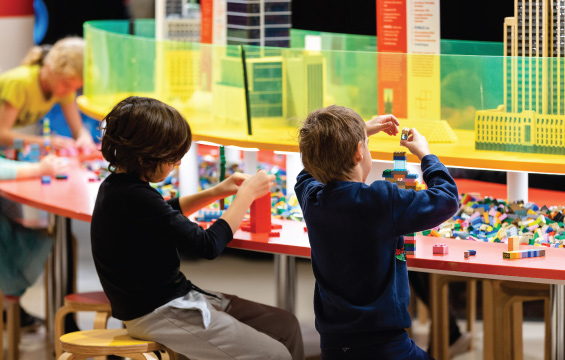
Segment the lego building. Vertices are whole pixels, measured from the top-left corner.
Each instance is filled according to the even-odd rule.
[[[565,15],[563,11],[565,4],[564,0],[550,0],[542,2],[515,0],[514,17],[506,18],[504,24],[504,99],[505,103],[495,110],[477,111],[475,119],[475,139],[476,149],[554,154],[565,154],[565,73],[564,66],[565,44]]]

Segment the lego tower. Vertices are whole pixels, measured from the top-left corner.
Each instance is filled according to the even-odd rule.
[[[477,112],[475,120],[476,149],[510,151],[557,154],[565,154],[565,70],[564,66],[565,44],[565,0],[545,0],[539,1],[515,0],[515,17],[505,18],[504,29],[505,60],[504,65],[504,103],[501,110],[486,110]]]

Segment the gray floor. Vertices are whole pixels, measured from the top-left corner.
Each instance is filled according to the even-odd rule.
[[[193,282],[201,287],[218,290],[270,305],[275,305],[274,267],[272,257],[268,256],[256,257],[243,256],[238,253],[227,253],[212,261],[204,260],[183,261],[182,270]],[[297,264],[297,295],[296,314],[302,326],[307,356],[314,360],[319,352],[319,337],[313,326],[314,320],[312,301],[314,280],[309,261],[300,259]],[[78,287],[79,292],[102,290],[97,277],[91,257],[88,232],[88,223],[73,221],[73,231],[79,242]],[[51,349],[47,349],[43,330],[34,334],[25,334],[22,338],[20,360],[52,360]],[[526,322],[524,326],[524,360],[543,359],[543,322]],[[44,317],[44,290],[41,279],[22,298],[23,305],[31,314]],[[474,341],[475,345],[474,350],[455,358],[459,360],[469,360],[482,359],[482,323],[478,321]],[[417,344],[423,348],[427,348],[429,323],[421,324],[414,322],[413,337]],[[78,316],[79,327],[84,330],[92,327],[93,318],[91,314],[83,313]],[[110,322],[110,327],[117,328],[121,324],[113,318]]]

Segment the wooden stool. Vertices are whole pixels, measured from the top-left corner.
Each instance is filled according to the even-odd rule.
[[[60,360],[83,359],[94,357],[113,355],[130,358],[134,360],[158,359],[154,352],[159,352],[162,360],[170,360],[176,356],[161,344],[155,342],[135,339],[129,336],[126,329],[103,329],[97,330],[80,331],[67,334],[60,337],[59,342],[63,351],[62,355],[57,358]]]
[[[489,280],[484,282],[483,292],[484,326],[484,359],[514,359],[518,360],[523,359],[523,341],[522,336],[523,314],[522,303],[526,301],[544,300],[545,337],[544,343],[544,358],[549,360],[551,353],[551,326],[549,317],[550,289],[548,284],[524,283],[512,281]]]
[[[96,329],[106,329],[108,321],[111,315],[111,308],[110,303],[104,292],[100,291],[96,292],[92,292],[72,294],[65,296],[64,306],[61,307],[57,312],[55,318],[55,327],[54,331],[55,339],[55,346],[56,358],[60,357],[62,353],[61,345],[58,339],[64,334],[65,318],[67,314],[82,311],[96,312],[93,328]]]
[[[3,296],[0,290],[0,309],[6,309],[6,329],[8,333],[8,342],[7,346],[8,352],[7,360],[17,360],[19,357],[19,346],[21,334],[20,327],[20,316],[19,297],[11,296]],[[0,360],[3,360],[4,347],[3,344],[3,323],[0,327]]]
[[[434,274],[430,274],[430,303],[432,318],[431,336],[432,338],[432,356],[437,359],[449,359],[449,297],[448,284],[454,282],[467,282],[467,298],[466,309],[467,331],[474,335],[474,327],[476,316],[476,289],[477,279],[467,277],[450,275]],[[472,349],[473,344],[472,340],[468,349]]]

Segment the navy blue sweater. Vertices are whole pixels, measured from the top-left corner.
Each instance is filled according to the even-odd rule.
[[[422,160],[423,178],[429,189],[418,191],[399,189],[396,185],[386,181],[376,181],[369,185],[360,182],[342,181],[332,182],[326,185],[319,182],[304,170],[298,175],[295,189],[298,200],[303,211],[311,247],[312,266],[316,281],[314,296],[314,306],[317,329],[321,335],[322,346],[349,344],[370,341],[372,336],[380,336],[387,331],[404,329],[411,326],[411,320],[407,310],[410,296],[406,263],[404,255],[404,234],[425,230],[437,226],[452,216],[458,210],[458,191],[455,183],[445,167],[435,155],[427,155]]]

